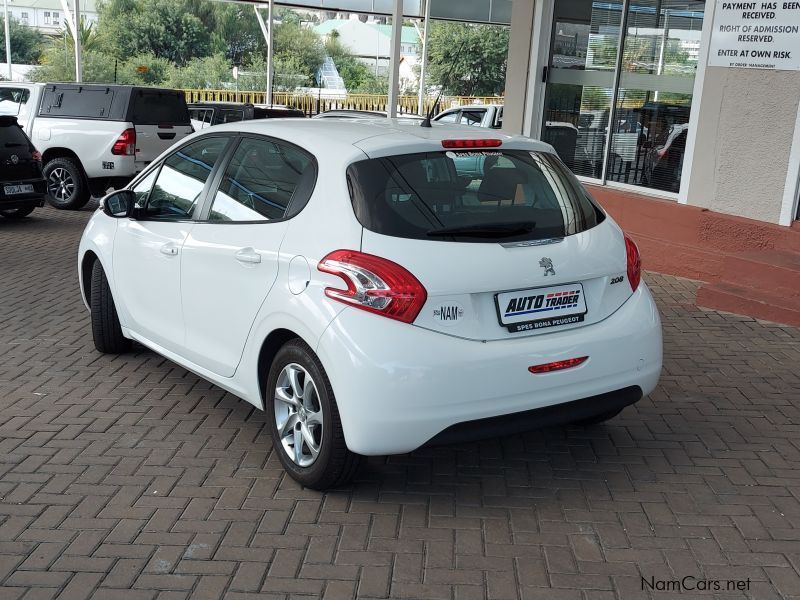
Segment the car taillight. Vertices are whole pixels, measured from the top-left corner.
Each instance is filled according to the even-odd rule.
[[[41,162],[42,158],[42,154],[38,151],[33,151],[31,155],[32,160],[36,162]]]
[[[641,281],[641,258],[637,246],[629,236],[625,235],[624,237],[627,257],[627,275],[629,283],[633,291],[636,291]]]
[[[448,149],[468,149],[494,147],[499,147],[503,142],[499,139],[448,139],[446,140],[442,140],[442,147]]]
[[[663,147],[656,150],[656,153],[659,158],[664,158],[668,153],[669,149],[667,147]]]
[[[122,133],[112,147],[112,155],[130,156],[134,156],[136,152],[136,131],[132,128],[128,128]]]
[[[352,250],[337,250],[330,253],[319,262],[318,269],[323,272],[338,276],[345,282],[347,289],[341,289],[329,287],[324,290],[327,297],[364,310],[410,324],[415,320],[426,300],[427,293],[424,287],[410,272],[400,265],[384,258]]]
[[[536,374],[542,374],[574,367],[584,363],[588,359],[588,355],[582,357],[574,358],[557,361],[528,367],[529,372]]]

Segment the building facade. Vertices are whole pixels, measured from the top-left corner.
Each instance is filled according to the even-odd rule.
[[[566,163],[587,183],[635,192],[717,212],[789,227],[798,217],[800,178],[800,4],[792,2],[731,2],[720,0],[513,0],[504,127],[551,142]]]
[[[65,16],[60,0],[9,0],[9,14],[21,24],[38,29],[43,33],[52,35],[60,33],[63,29]],[[98,18],[95,0],[84,0],[80,3],[81,15],[85,22],[96,23]]]

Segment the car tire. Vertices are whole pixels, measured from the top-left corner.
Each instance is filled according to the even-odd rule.
[[[620,413],[622,409],[613,410],[603,413],[584,419],[577,421],[577,424],[581,425],[586,426],[594,425],[603,423],[615,417]]]
[[[81,166],[75,159],[62,157],[49,160],[42,171],[47,184],[47,201],[57,209],[77,210],[85,206],[91,197],[87,180]]]
[[[27,208],[5,209],[0,211],[0,216],[10,219],[20,219],[25,217],[29,215],[34,211],[34,207],[25,207]]]
[[[90,302],[92,331],[95,348],[102,353],[119,354],[129,351],[132,344],[131,340],[123,336],[115,305],[105,273],[99,260],[95,260],[92,268]]]
[[[300,339],[296,338],[286,343],[277,353],[272,363],[267,380],[265,409],[270,423],[274,450],[287,473],[304,487],[321,490],[344,485],[354,476],[360,461],[360,456],[349,451],[346,445],[337,404],[330,382],[321,363],[309,346]],[[296,448],[300,439],[300,451]],[[308,388],[310,378],[312,389]]]

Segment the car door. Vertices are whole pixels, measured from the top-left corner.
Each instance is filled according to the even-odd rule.
[[[183,247],[181,282],[184,316],[187,324],[185,355],[196,364],[222,376],[231,377],[238,366],[250,329],[261,306],[278,276],[280,247],[288,226],[287,211],[291,205],[294,212],[310,197],[316,176],[316,163],[311,155],[288,143],[264,137],[242,137],[224,170],[219,173],[202,218],[189,233]]]
[[[170,155],[137,184],[133,188],[139,197],[134,217],[119,222],[114,242],[113,265],[115,292],[119,300],[118,305],[124,307],[123,323],[135,333],[171,351],[179,350],[183,346],[184,326],[180,294],[180,256],[184,243],[192,228],[199,204],[210,185],[212,171],[230,141],[231,136],[207,136],[182,147]]]

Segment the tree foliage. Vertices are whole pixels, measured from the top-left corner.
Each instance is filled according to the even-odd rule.
[[[34,29],[21,24],[12,16],[9,20],[9,34],[11,45],[11,62],[18,64],[36,64],[40,58],[44,37],[41,33]],[[2,52],[3,62],[6,62],[5,51],[5,30],[3,17],[0,15],[0,51]]]
[[[452,95],[477,96],[500,95],[504,91],[509,37],[508,28],[503,26],[433,21],[429,36],[429,57],[427,81],[431,84],[443,87],[445,92]]]
[[[147,53],[179,65],[186,64],[191,57],[206,56],[211,52],[211,33],[214,23],[209,29],[197,14],[197,3],[190,0],[140,0],[136,2],[129,0],[109,0],[98,5],[99,17],[98,31],[104,41],[106,51],[119,59],[138,54]]]

